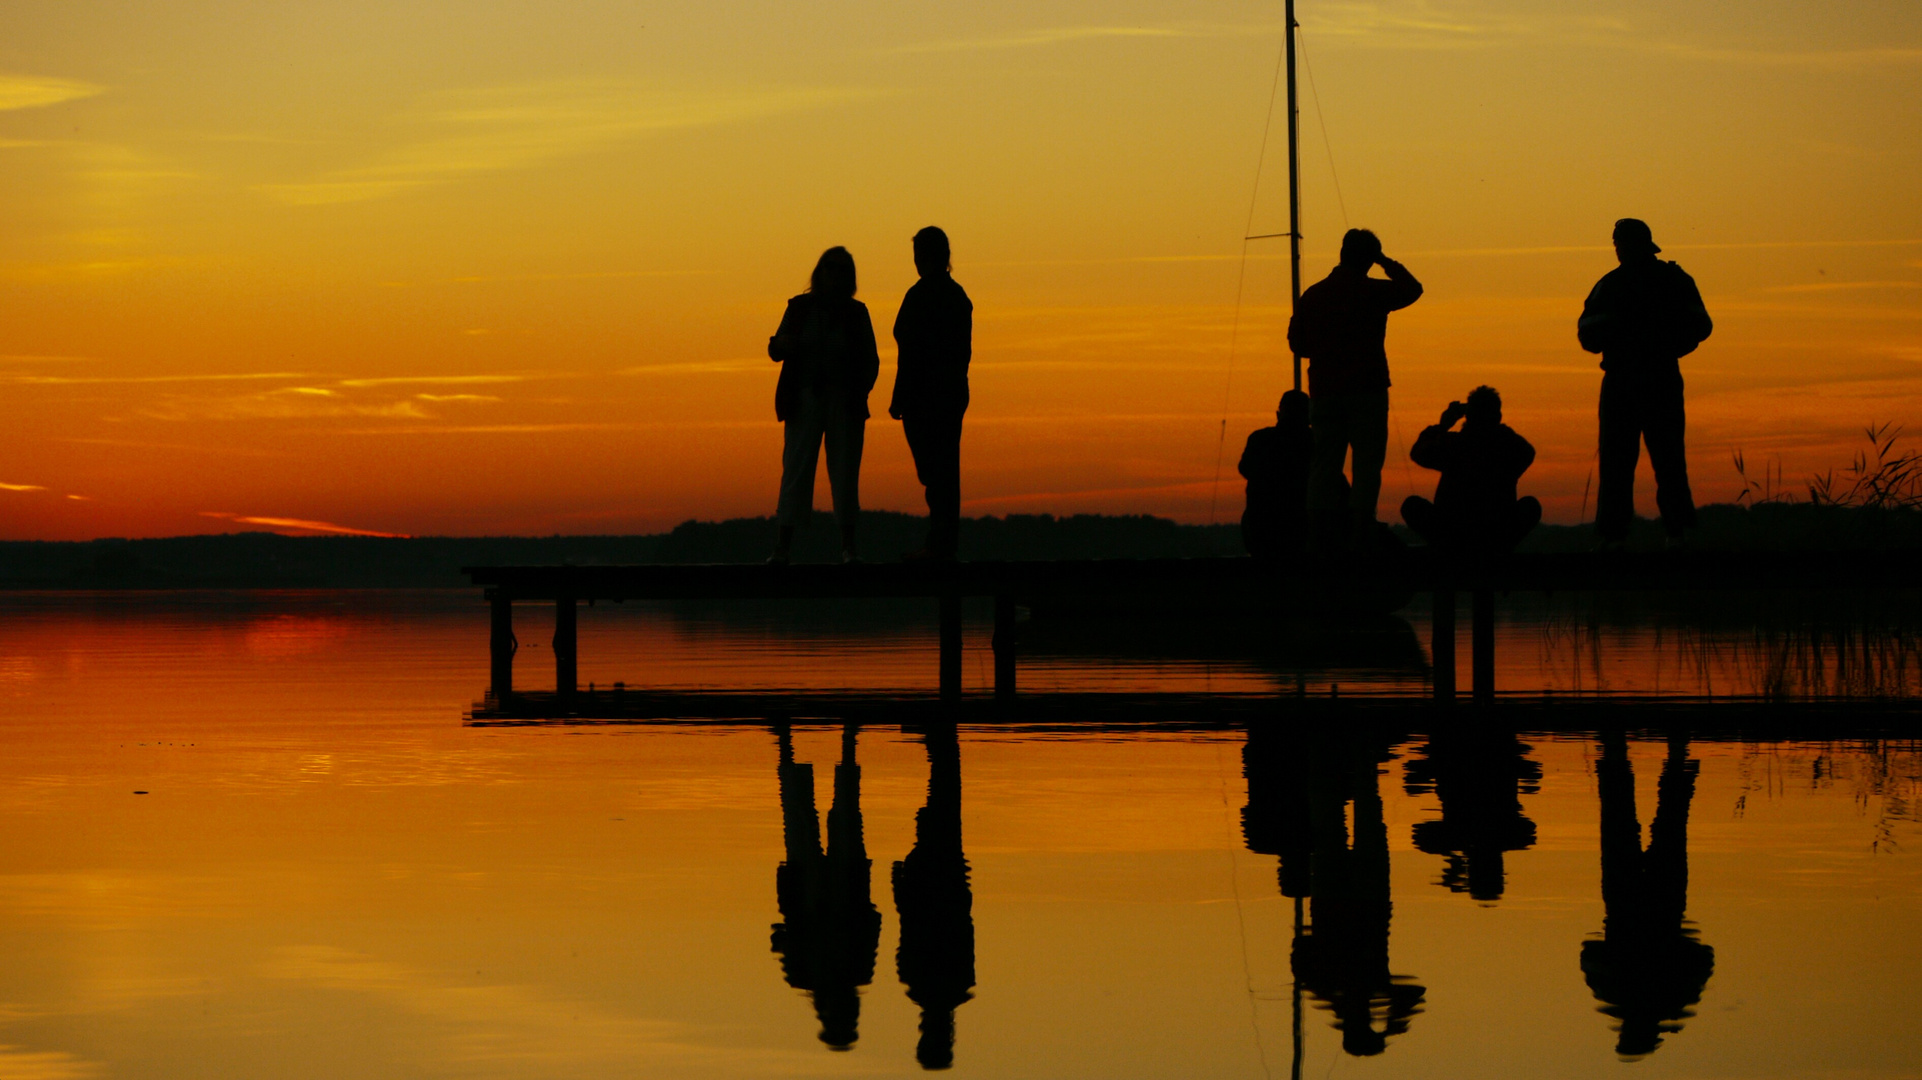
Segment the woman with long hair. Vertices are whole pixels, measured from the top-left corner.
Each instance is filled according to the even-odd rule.
[[[835,515],[841,531],[843,562],[858,562],[859,474],[868,409],[866,400],[877,378],[880,362],[867,306],[855,299],[857,280],[854,259],[844,247],[836,246],[820,255],[807,291],[791,299],[767,350],[771,359],[783,366],[776,387],[776,415],[784,424],[783,470],[777,516],[780,533],[770,564],[787,564],[795,528],[807,524],[811,517],[816,469],[824,442]]]

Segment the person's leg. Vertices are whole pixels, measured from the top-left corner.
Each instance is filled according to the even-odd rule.
[[[1312,399],[1312,430],[1314,441],[1314,452],[1309,484],[1309,517],[1315,548],[1326,555],[1344,549],[1348,521],[1346,484],[1342,473],[1348,452],[1349,438],[1344,396],[1325,393]]]
[[[1377,522],[1377,507],[1381,483],[1381,472],[1385,461],[1388,426],[1388,390],[1356,395],[1349,422],[1349,439],[1352,450],[1352,479],[1349,500],[1356,550],[1368,550],[1374,547]]]
[[[931,468],[926,478],[926,498],[930,513],[929,548],[935,555],[951,559],[957,553],[960,510],[960,448],[962,435],[963,413],[954,413],[939,418],[933,436]]]
[[[1438,548],[1444,546],[1444,540],[1435,506],[1431,501],[1420,496],[1410,495],[1403,502],[1400,512],[1405,524],[1431,546]]]
[[[1644,389],[1644,431],[1657,491],[1656,500],[1665,530],[1672,537],[1677,537],[1696,523],[1696,514],[1688,478],[1685,445],[1685,408],[1683,382],[1678,376],[1653,382]]]
[[[1598,461],[1599,483],[1596,504],[1596,529],[1603,541],[1626,541],[1633,516],[1633,492],[1636,468],[1639,460],[1642,427],[1635,388],[1622,376],[1604,373],[1598,412]]]
[[[844,560],[858,557],[858,528],[860,509],[858,488],[860,467],[864,444],[865,420],[859,416],[852,402],[837,400],[830,403],[826,411],[825,436],[828,472],[836,518],[840,528]]]
[[[783,469],[777,513],[780,536],[775,554],[777,558],[785,561],[794,529],[808,524],[811,518],[815,479],[823,435],[821,410],[814,394],[805,392],[797,396],[794,408],[784,426]]]

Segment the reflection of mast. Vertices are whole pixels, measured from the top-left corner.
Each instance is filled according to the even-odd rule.
[[[915,1056],[924,1069],[946,1069],[954,1059],[954,1009],[973,998],[975,949],[969,869],[963,849],[960,766],[957,728],[951,723],[932,726],[922,734],[931,767],[927,803],[917,812],[915,845],[904,859],[893,865],[892,880],[900,927],[897,970],[909,998],[921,1008],[920,1037]]]
[[[865,850],[860,805],[860,768],[856,761],[856,725],[843,726],[842,760],[835,768],[833,803],[827,815],[827,843],[824,851],[815,804],[813,765],[795,762],[788,724],[776,725],[780,756],[778,770],[786,858],[776,870],[777,903],[783,921],[773,925],[771,948],[780,955],[787,983],[810,994],[821,1026],[819,1038],[835,1050],[849,1049],[858,1037],[859,988],[873,981],[881,915],[870,899],[870,863]]]
[[[1635,804],[1634,776],[1623,733],[1617,730],[1602,733],[1602,755],[1595,768],[1601,808],[1601,860],[1604,927],[1601,936],[1583,942],[1580,963],[1587,985],[1603,1004],[1599,1010],[1617,1020],[1617,1053],[1627,1060],[1653,1053],[1665,1034],[1678,1033],[1700,999],[1713,968],[1714,953],[1685,918],[1688,885],[1687,821],[1700,763],[1688,758],[1688,736],[1672,734],[1658,783],[1656,813],[1644,849]]]

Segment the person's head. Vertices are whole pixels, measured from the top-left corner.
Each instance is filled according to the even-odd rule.
[[[1365,271],[1374,265],[1383,253],[1381,242],[1372,231],[1364,229],[1349,229],[1343,238],[1340,251],[1340,263],[1343,267]]]
[[[1478,425],[1487,424],[1499,425],[1502,420],[1502,402],[1499,393],[1491,387],[1483,385],[1477,387],[1468,394],[1464,402],[1466,409],[1466,420],[1470,423]]]
[[[1277,414],[1278,426],[1307,428],[1311,420],[1311,400],[1309,395],[1299,390],[1289,390],[1283,394],[1278,405]]]
[[[938,227],[928,226],[916,233],[912,239],[914,262],[918,272],[924,277],[951,272],[951,257],[949,240],[945,232]]]
[[[829,249],[821,255],[812,273],[809,291],[814,294],[842,298],[852,298],[857,290],[856,267],[851,255],[845,247],[837,246]]]
[[[1624,263],[1640,259],[1651,258],[1661,250],[1653,241],[1651,229],[1643,220],[1632,218],[1623,218],[1615,223],[1612,236],[1618,259]]]

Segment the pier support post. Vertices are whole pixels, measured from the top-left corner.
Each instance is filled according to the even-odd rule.
[[[1478,705],[1492,702],[1495,690],[1494,635],[1494,601],[1492,588],[1476,587],[1473,596],[1471,656],[1473,696]]]
[[[513,628],[512,600],[502,589],[489,589],[485,595],[491,606],[490,647],[490,683],[496,699],[504,701],[513,694],[513,659],[518,647]]]
[[[993,647],[995,664],[994,679],[995,694],[998,701],[1009,702],[1015,697],[1017,661],[1015,604],[1012,597],[1001,593],[995,597]]]
[[[961,693],[962,659],[962,635],[961,598],[958,593],[944,593],[939,599],[939,672],[940,694],[943,700],[958,700]]]
[[[556,688],[558,693],[564,696],[571,696],[576,690],[578,681],[577,664],[577,604],[574,597],[563,596],[556,599],[556,615],[553,646],[556,668]]]
[[[1431,617],[1431,650],[1433,677],[1433,697],[1437,703],[1452,704],[1456,696],[1456,594],[1452,585],[1445,585],[1434,590]]]

